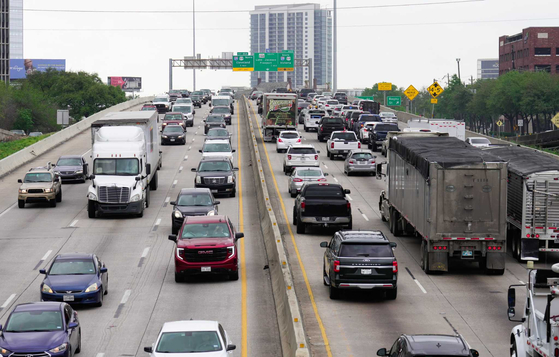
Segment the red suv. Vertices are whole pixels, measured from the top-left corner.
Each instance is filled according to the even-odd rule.
[[[239,280],[239,269],[237,241],[245,235],[236,231],[229,218],[223,215],[214,216],[189,216],[185,218],[178,235],[169,235],[169,240],[176,242],[175,263],[175,282],[182,282],[186,276],[193,275],[227,274],[231,280]]]

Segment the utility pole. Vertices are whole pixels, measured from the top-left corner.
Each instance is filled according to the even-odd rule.
[[[172,81],[173,83],[172,76],[173,67],[172,64],[172,60],[170,57],[169,62],[169,93],[172,89]]]
[[[337,90],[337,0],[333,0],[333,20],[334,32],[333,37],[334,35],[333,44],[333,92],[334,94]]]
[[[458,77],[461,82],[460,66],[460,58],[457,58],[456,61],[457,61],[458,69]]]
[[[193,58],[196,58],[195,39],[196,38],[195,33],[195,0],[193,0]],[[193,91],[196,91],[196,69],[193,68]]]

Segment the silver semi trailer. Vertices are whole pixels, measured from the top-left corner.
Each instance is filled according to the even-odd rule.
[[[559,252],[559,160],[549,155],[533,149],[516,146],[502,146],[482,149],[508,162],[508,179],[507,212],[508,230],[507,237],[512,248],[513,257],[519,260],[539,260],[540,256],[548,252]]]
[[[386,171],[387,189],[381,192],[379,206],[383,221],[389,221],[390,230],[396,237],[405,234],[421,236],[421,264],[426,273],[437,271],[448,272],[450,259],[477,262],[491,274],[503,274],[505,267],[506,235],[506,224],[507,166],[505,162],[454,137],[398,137],[397,140],[392,139],[389,144],[389,163]],[[382,170],[380,165],[377,169],[377,178],[381,178],[379,174]]]

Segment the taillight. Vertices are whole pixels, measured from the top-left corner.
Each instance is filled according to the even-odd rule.
[[[538,234],[535,235],[537,239],[538,238],[541,236]]]
[[[353,164],[356,162],[353,160],[349,160],[349,164]]]
[[[294,178],[293,181],[296,182],[302,182],[303,180],[299,178]]]
[[[315,155],[315,160],[318,160],[318,155]]]
[[[337,260],[333,262],[333,266],[334,272],[340,272],[340,261]]]
[[[490,250],[500,250],[503,248],[500,246],[488,246],[487,249]]]
[[[332,141],[331,146],[332,150],[334,148],[334,144]]]
[[[393,261],[393,273],[397,273],[398,271],[398,263],[397,261]]]
[[[447,250],[447,246],[433,246],[433,250]]]
[[[325,182],[328,180],[326,178],[322,178],[317,181],[321,182]]]
[[[302,204],[300,205],[301,209],[301,210],[305,210],[305,207],[306,205],[304,201],[300,203]]]
[[[362,143],[358,142],[358,148],[361,149],[361,144]]]
[[[288,160],[291,160],[292,159],[292,155],[288,155]]]
[[[322,131],[324,131],[324,128],[322,127],[319,129]]]
[[[349,202],[347,202],[346,206],[349,211],[351,208],[351,203]]]
[[[280,138],[279,137],[277,141],[281,143],[282,142],[284,141]]]
[[[300,137],[297,141],[299,144],[301,141]]]

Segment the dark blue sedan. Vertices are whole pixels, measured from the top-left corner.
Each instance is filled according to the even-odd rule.
[[[22,303],[17,305],[8,317],[5,328],[0,325],[0,356],[37,356],[70,357],[81,351],[81,330],[77,314],[69,304],[57,302]]]
[[[56,256],[48,271],[44,270],[39,271],[46,276],[40,287],[42,301],[53,301],[66,302],[72,304],[96,304],[101,307],[103,303],[103,295],[107,294],[108,290],[108,274],[107,269],[102,261],[95,254],[81,254],[74,253],[70,254],[61,254]]]

